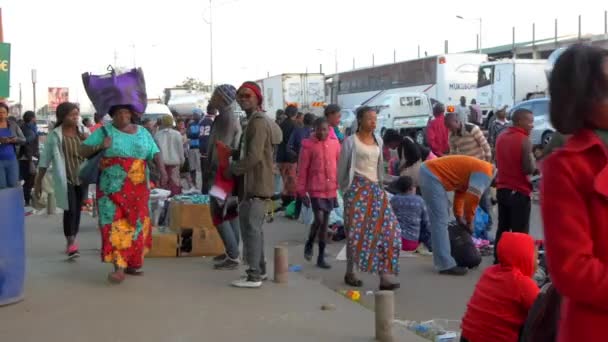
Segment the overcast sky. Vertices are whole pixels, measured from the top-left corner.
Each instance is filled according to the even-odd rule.
[[[456,19],[456,15],[472,18],[483,18],[483,47],[511,44],[511,29],[515,25],[517,41],[532,40],[532,22],[536,23],[536,39],[553,37],[555,17],[559,19],[559,34],[577,34],[578,14],[583,15],[583,33],[604,33],[604,11],[608,6],[592,0],[581,0],[568,2],[517,0],[504,1],[476,0],[455,1],[347,0],[213,0],[214,83],[232,83],[236,85],[248,79],[256,80],[271,74],[294,72],[316,72],[323,63],[325,72],[334,73],[334,52],[337,48],[339,71],[352,69],[354,57],[357,67],[371,65],[373,53],[377,64],[392,62],[394,48],[399,60],[416,58],[418,45],[430,55],[443,52],[444,40],[448,39],[450,53],[474,49],[479,26],[478,21]],[[0,0],[3,16],[5,41],[12,44],[11,100],[18,101],[20,82],[23,89],[23,102],[26,110],[32,107],[31,68],[37,69],[38,79],[37,94],[39,107],[46,104],[48,86],[69,86],[71,101],[88,102],[80,78],[82,72],[103,73],[108,64],[113,64],[115,50],[119,66],[132,67],[134,63],[144,69],[149,97],[159,96],[163,88],[174,86],[189,75],[209,82],[209,21],[209,1],[195,0],[148,1],[126,0]]]

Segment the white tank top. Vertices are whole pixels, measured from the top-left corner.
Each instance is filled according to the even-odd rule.
[[[373,182],[378,182],[378,165],[380,153],[379,145],[368,145],[359,140],[358,136],[356,134],[354,138],[355,146],[355,158],[354,169],[355,173],[360,175],[368,179]]]

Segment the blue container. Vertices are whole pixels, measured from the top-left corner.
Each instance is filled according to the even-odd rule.
[[[25,274],[25,249],[24,226],[24,204],[23,193],[21,187],[5,189],[0,190],[0,306],[14,303],[23,299],[24,282]]]

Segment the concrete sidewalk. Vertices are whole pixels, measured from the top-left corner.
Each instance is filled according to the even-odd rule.
[[[110,286],[105,279],[111,267],[100,262],[98,249],[100,237],[92,219],[84,214],[80,239],[82,257],[75,262],[66,262],[62,251],[65,242],[60,228],[61,218],[57,217],[35,216],[27,218],[28,265],[25,301],[15,305],[0,308],[0,341],[105,341],[224,341],[236,341],[242,338],[248,341],[372,341],[374,334],[374,314],[360,305],[344,298],[316,281],[291,273],[289,284],[281,285],[267,282],[262,289],[235,289],[227,285],[244,271],[222,272],[212,270],[211,258],[146,259],[145,276],[132,278],[117,286]],[[399,332],[396,341],[425,341],[407,332]],[[321,304],[335,304],[335,311],[320,311]]]

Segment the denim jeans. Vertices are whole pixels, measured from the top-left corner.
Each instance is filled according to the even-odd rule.
[[[438,271],[442,271],[450,269],[457,265],[454,259],[451,255],[450,238],[449,240],[448,226],[450,218],[449,213],[448,195],[443,185],[437,177],[423,164],[420,169],[419,182],[423,198],[427,206],[430,224],[431,241],[433,252],[433,259],[435,267]]]
[[[217,228],[220,236],[224,244],[226,252],[229,258],[236,261],[239,257],[240,229],[239,218],[235,218],[229,221],[225,221],[218,225]]]
[[[7,188],[16,187],[19,183],[19,166],[18,161],[15,157],[15,159],[5,160],[0,160],[0,189]]]
[[[250,268],[246,271],[249,278],[255,281],[261,280],[261,275],[266,273],[266,265],[264,253],[264,241],[263,226],[266,214],[266,201],[254,198],[243,200],[239,206],[239,215],[245,260]]]

